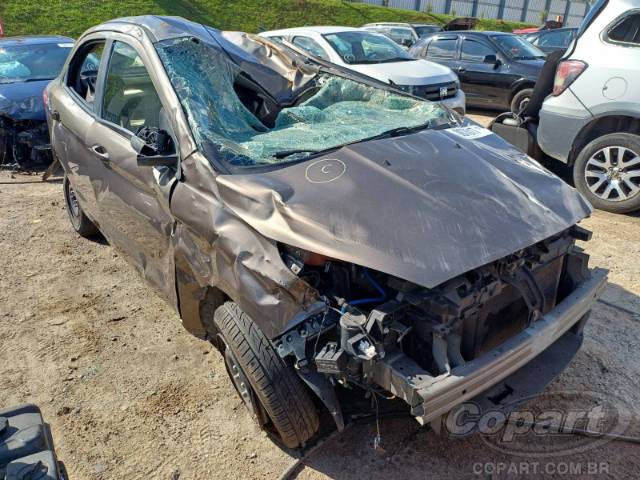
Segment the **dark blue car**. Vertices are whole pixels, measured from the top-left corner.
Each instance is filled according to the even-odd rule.
[[[24,36],[16,37],[0,38],[0,168],[13,167],[29,168],[48,164],[52,160],[42,95],[45,88],[50,81],[58,75],[73,45],[74,39],[61,36]]]

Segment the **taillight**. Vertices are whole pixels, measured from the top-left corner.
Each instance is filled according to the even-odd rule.
[[[577,60],[566,60],[559,63],[556,71],[552,96],[558,96],[564,92],[580,75],[587,67],[587,63]]]

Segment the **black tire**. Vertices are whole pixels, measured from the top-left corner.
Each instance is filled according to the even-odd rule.
[[[214,322],[222,341],[221,349],[229,348],[232,359],[237,361],[243,374],[248,380],[259,405],[253,405],[254,409],[263,408],[280,441],[287,447],[294,448],[301,446],[315,434],[319,426],[318,412],[305,386],[293,369],[279,355],[271,342],[251,319],[234,302],[226,302],[215,311]],[[254,411],[259,423],[264,427],[259,411]],[[233,377],[234,386],[238,389]]]
[[[595,208],[613,213],[624,214],[640,209],[640,190],[635,193],[629,187],[627,182],[618,182],[623,194],[628,195],[628,198],[619,196],[619,189],[606,195],[606,189],[610,181],[606,180],[592,192],[599,179],[595,177],[586,178],[587,169],[594,174],[605,173],[609,179],[608,174],[613,175],[614,180],[629,172],[639,172],[631,181],[636,188],[640,189],[640,164],[635,164],[626,169],[624,167],[624,161],[629,162],[632,154],[640,158],[640,135],[625,133],[614,133],[599,137],[583,147],[577,157],[573,166],[573,177],[575,186],[589,201]],[[612,168],[622,168],[618,171],[611,171],[607,166],[600,167],[594,166],[594,162],[600,162],[605,159],[603,150],[611,146],[610,155]],[[621,151],[620,147],[627,149],[627,153],[622,155],[622,159],[619,158]]]
[[[512,99],[511,104],[511,111],[516,114],[517,114],[525,108],[527,104],[530,100],[533,90],[532,88],[525,88],[516,92]]]
[[[65,174],[63,184],[65,204],[68,215],[73,228],[78,234],[84,237],[92,237],[100,232],[93,222],[85,215],[80,206],[67,176]]]

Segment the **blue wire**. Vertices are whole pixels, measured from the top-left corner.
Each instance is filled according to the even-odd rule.
[[[380,297],[373,297],[358,299],[351,301],[346,302],[341,308],[341,312],[345,313],[347,304],[354,305],[377,302],[383,302],[386,298],[386,293],[384,290],[375,280],[369,273],[368,269],[363,268],[363,274],[367,279],[374,287],[380,293]]]

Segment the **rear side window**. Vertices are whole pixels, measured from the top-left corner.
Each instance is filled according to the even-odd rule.
[[[96,41],[94,42],[89,42],[77,51],[73,59],[70,63],[69,72],[67,78],[67,84],[83,101],[87,106],[93,109],[95,98],[95,88],[101,62],[104,51],[105,41]]]
[[[102,115],[104,119],[134,133],[144,127],[155,128],[159,126],[161,103],[147,70],[138,54],[134,48],[122,42],[114,42],[105,82]]]
[[[464,61],[479,62],[483,62],[486,56],[491,55],[497,55],[496,50],[480,42],[474,40],[468,39],[464,39],[462,46],[461,59]]]
[[[619,42],[630,44],[640,44],[640,13],[633,13],[635,14],[628,15],[610,29],[608,33],[608,38],[610,41]]]
[[[442,38],[433,40],[428,47],[427,52],[427,58],[454,58],[456,49],[456,38]]]

